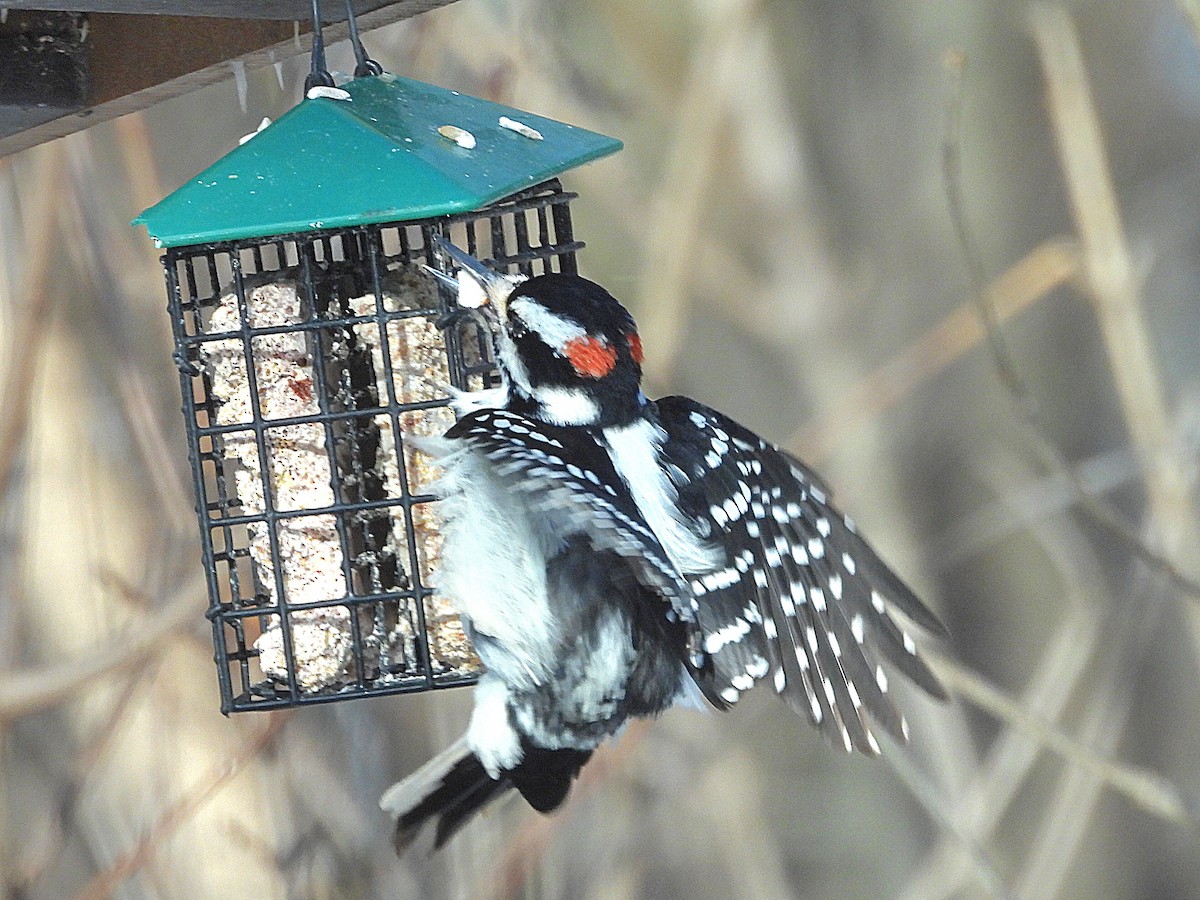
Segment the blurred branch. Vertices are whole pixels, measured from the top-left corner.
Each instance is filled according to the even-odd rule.
[[[159,497],[161,511],[176,531],[182,532],[194,522],[192,493],[155,413],[152,388],[124,339],[120,317],[110,315],[103,318],[103,327],[114,329],[107,343],[121,350],[112,356],[112,380],[121,402],[121,408],[142,460],[142,468]],[[123,223],[115,224],[110,210],[87,187],[106,176],[96,165],[95,137],[90,131],[81,133],[69,146],[74,191],[65,192],[64,202],[70,201],[69,214],[63,225],[69,232],[67,244],[81,271],[89,272],[100,290],[120,297],[120,256],[110,250],[135,234]],[[164,194],[143,113],[123,117],[113,124],[134,208],[147,208]],[[137,235],[138,257],[142,256],[148,244]]]
[[[962,856],[979,885],[992,897],[1005,898],[1009,896],[998,869],[984,845],[954,814],[956,803],[949,798],[940,796],[931,783],[930,777],[916,766],[910,757],[901,753],[893,753],[888,758],[889,764],[910,792],[942,830],[943,835],[962,851]]]
[[[141,618],[117,639],[106,641],[101,649],[89,655],[70,660],[60,661],[37,669],[0,674],[0,722],[17,718],[68,699],[103,676],[144,663],[146,657],[164,649],[167,637],[191,622],[203,605],[198,596],[203,592],[199,586],[188,586],[164,606]],[[110,573],[102,576],[119,591],[137,594],[136,590]]]
[[[1029,527],[1061,577],[1062,585],[1046,585],[1047,596],[1065,595],[1066,616],[1045,647],[1017,701],[1020,708],[1038,710],[1045,722],[1056,725],[1089,665],[1101,634],[1095,608],[1108,606],[1108,594],[1100,566],[1087,539],[1069,517],[1031,514],[1024,508],[1037,501],[1016,483],[1017,477],[1002,459],[983,460],[982,477],[989,482],[998,500]],[[962,829],[978,843],[987,843],[1010,809],[1043,749],[1039,738],[1009,725],[990,747],[974,778],[959,794],[956,815]],[[909,880],[902,897],[935,900],[960,895],[968,865],[953,843],[945,839]]]
[[[1075,27],[1068,12],[1059,6],[1037,5],[1030,9],[1030,22],[1045,78],[1048,106],[1077,230],[1081,241],[1088,287],[1133,448],[1143,470],[1150,516],[1149,535],[1156,540],[1169,564],[1161,567],[1181,587],[1176,562],[1194,560],[1198,529],[1187,480],[1188,464],[1172,430],[1161,374],[1152,351],[1152,342],[1142,311],[1140,293],[1119,212],[1115,189]],[[1107,772],[1077,770],[1064,774],[1034,843],[1018,885],[1028,896],[1050,896],[1057,893],[1070,863],[1076,858]],[[1089,705],[1084,734],[1101,747],[1114,748],[1123,733],[1132,702],[1128,677],[1114,671],[1103,681]],[[1177,795],[1142,793],[1136,803],[1173,821],[1182,812]],[[1141,623],[1145,635],[1159,608],[1143,603],[1133,621]],[[1195,641],[1200,634],[1200,621],[1193,606],[1188,617]],[[1130,542],[1125,528],[1121,538],[1132,547],[1146,550],[1145,541]]]
[[[1138,568],[1132,573],[1123,595],[1147,597],[1148,601],[1138,606],[1128,603],[1116,607],[1105,636],[1104,652],[1099,654],[1086,684],[1090,692],[1079,729],[1079,740],[1099,756],[1112,757],[1126,729],[1134,705],[1133,694],[1137,683],[1128,676],[1150,654],[1160,652],[1162,635],[1161,614],[1174,598],[1161,571]],[[1059,774],[1056,790],[1048,797],[1040,828],[1030,838],[1025,864],[1016,882],[1022,897],[1051,899],[1060,895],[1064,881],[1079,854],[1107,782],[1101,773],[1082,767],[1071,767]],[[1194,838],[1200,809],[1193,798],[1184,798],[1192,826],[1187,833]],[[1190,608],[1179,609],[1185,616]]]
[[[760,12],[756,0],[734,0],[713,7],[703,34],[694,51],[690,74],[681,82],[686,86],[674,120],[674,141],[644,232],[645,245],[642,312],[642,332],[652,336],[657,351],[646,358],[646,379],[656,386],[668,381],[684,339],[687,320],[688,288],[695,262],[705,245],[700,233],[705,187],[716,169],[729,96],[744,89],[743,49]]]
[[[967,222],[961,167],[963,73],[967,62],[965,54],[953,51],[946,57],[946,66],[951,78],[951,89],[947,95],[946,134],[942,148],[943,176],[952,226],[967,266],[972,288],[971,298],[983,323],[987,344],[1000,379],[1015,401],[1023,418],[1041,428],[1038,406],[1032,391],[1018,370],[1015,360],[1002,333],[994,301],[988,291],[988,279],[981,251]]]
[[[819,459],[829,452],[835,441],[843,439],[849,431],[894,406],[923,382],[933,377],[979,344],[987,336],[973,300],[960,305],[936,325],[846,391],[842,397],[788,439],[785,446],[805,459]],[[1077,275],[1079,270],[1078,246],[1072,241],[1060,238],[1042,242],[985,288],[994,303],[994,314],[998,321],[1004,321],[1016,315]]]
[[[0,407],[4,412],[4,424],[0,431],[0,497],[7,496],[16,461],[27,430],[30,410],[29,398],[37,371],[36,360],[54,312],[50,287],[50,275],[54,267],[56,236],[61,204],[49,200],[59,196],[58,187],[63,180],[64,153],[61,140],[38,149],[31,196],[46,200],[23,212],[17,228],[26,235],[23,274],[17,297],[11,298],[12,316],[16,330],[13,341],[14,355],[0,385]],[[6,285],[0,284],[0,297]]]
[[[58,796],[56,803],[57,815],[53,824],[55,831],[43,841],[34,845],[33,853],[27,850],[19,868],[13,867],[12,885],[15,891],[33,893],[38,882],[47,876],[70,838],[68,826],[77,814],[77,809],[84,784],[99,764],[120,726],[125,723],[142,690],[157,670],[160,659],[148,658],[136,663],[124,678],[124,683],[116,689],[110,712],[104,716],[100,724],[82,745],[72,760],[69,773],[56,788]]]
[[[1194,526],[1194,516],[1183,474],[1187,470],[1172,430],[1161,376],[1151,348],[1152,341],[1144,318],[1134,268],[1120,218],[1115,191],[1075,29],[1066,11],[1060,7],[1034,6],[1030,13],[1046,79],[1049,105],[1066,180],[1083,249],[1085,269],[1093,303],[1132,440],[1145,470],[1150,504],[1161,526]]]
[[[743,751],[725,754],[714,759],[703,773],[698,798],[701,814],[689,817],[694,823],[699,818],[708,818],[714,857],[723,860],[723,870],[736,875],[741,896],[765,898],[786,898],[793,894],[781,856],[781,847],[764,815],[764,788],[756,761]]]
[[[1190,22],[1193,32],[1193,36],[1200,43],[1200,0],[1177,0],[1178,5]]]
[[[561,831],[563,820],[578,810],[588,797],[625,765],[640,745],[652,723],[646,720],[632,720],[619,740],[602,745],[581,772],[568,802],[551,816],[542,815],[527,819],[526,824],[514,833],[496,864],[490,867],[486,883],[478,885],[471,896],[488,897],[492,900],[510,900],[523,895],[529,879]]]
[[[185,483],[175,459],[182,454],[170,447],[159,418],[154,413],[153,393],[143,372],[127,360],[121,360],[117,385],[121,403],[121,410],[135,440],[147,477],[153,485],[161,503],[160,512],[178,534],[189,533],[195,526],[195,516],[192,510],[193,496],[190,486]]]
[[[118,141],[127,181],[131,189],[132,207],[139,209],[147,208],[162,199],[165,192],[158,163],[158,157],[154,150],[145,112],[139,111],[117,119],[113,126],[118,136]]]
[[[1061,523],[1055,514],[1072,511],[1077,502],[1068,479],[1060,473],[1051,473],[1028,479],[1006,479],[1008,493],[999,494],[951,523],[931,544],[931,556],[938,571],[947,572],[1033,526],[1051,520]],[[1076,461],[1075,467],[1080,479],[1089,491],[1097,495],[1104,495],[1139,480],[1140,473],[1131,452],[1126,448],[1116,448]],[[999,452],[979,455],[980,467],[1006,465]],[[993,473],[985,471],[980,478],[995,481]]]
[[[1062,773],[1041,826],[1031,838],[1026,863],[1016,881],[1018,895],[1025,900],[1051,900],[1062,895],[1062,883],[1078,853],[1088,829],[1105,780],[1104,773],[1077,766]],[[1092,700],[1080,733],[1093,746],[1112,748],[1116,746],[1126,725],[1130,706],[1130,697],[1127,684],[1120,688],[1110,680]]]
[[[1004,722],[1037,738],[1041,744],[1073,765],[1086,770],[1148,813],[1189,829],[1195,829],[1199,824],[1173,785],[1161,776],[1140,767],[1113,762],[1100,753],[1082,744],[1033,713],[976,674],[945,657],[928,652],[929,662],[937,675],[948,687],[970,702]]]
[[[1131,434],[1142,462],[1157,521],[1181,521],[1182,505],[1189,505],[1186,483],[1180,484],[1186,468],[1168,457],[1173,445],[1145,330],[1138,313],[1136,293],[1098,131],[1080,71],[1062,75],[1073,80],[1075,94],[1084,92],[1084,99],[1072,102],[1071,122],[1059,122],[1060,143],[1076,141],[1063,135],[1080,126],[1074,119],[1083,115],[1073,107],[1086,104],[1092,121],[1086,139],[1096,141],[1095,149],[1070,151],[1085,158],[1073,165],[1064,162],[1069,177],[1087,178],[1087,184],[1098,193],[1096,217],[1104,221],[1083,223],[1078,216],[1083,197],[1076,197],[1077,224],[1081,232],[1084,269],[1095,294],[1098,278],[1109,297],[1110,313],[1100,317]],[[1025,424],[1045,465],[1066,479],[1080,508],[1144,562],[1165,572],[1179,589],[1200,600],[1200,583],[1178,569],[1169,557],[1154,549],[1103,501],[1090,493],[1080,477],[1051,439],[1033,392],[1018,369],[1001,328],[995,298],[990,292],[980,250],[967,221],[961,177],[961,120],[962,74],[966,62],[963,54],[952,54],[947,61],[952,81],[947,103],[947,133],[943,148],[943,175],[950,216],[973,285],[974,297],[998,376],[1014,401],[1020,420]],[[1082,65],[1073,37],[1056,33],[1040,40],[1058,54],[1064,40],[1075,46],[1075,64]],[[1158,404],[1157,413],[1140,412],[1137,391],[1148,390],[1149,405]],[[1096,258],[1118,253],[1125,262],[1115,267]],[[1052,95],[1066,95],[1066,87],[1053,88],[1055,74],[1046,72]],[[1040,6],[1033,15],[1038,23],[1045,14],[1054,19],[1058,13]],[[1120,349],[1124,336],[1138,346],[1131,350]],[[1126,365],[1139,370],[1133,377],[1123,372]],[[1095,187],[1103,179],[1108,188]],[[1175,494],[1164,489],[1168,483]]]
[[[75,895],[74,900],[102,900],[109,897],[127,879],[149,864],[161,846],[182,826],[187,823],[206,802],[240,772],[277,737],[291,717],[290,713],[268,712],[268,723],[224,761],[212,770],[165,811],[136,845],[124,854],[108,869],[97,874]]]

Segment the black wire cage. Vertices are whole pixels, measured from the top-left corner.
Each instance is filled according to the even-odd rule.
[[[512,273],[574,272],[581,243],[573,238],[569,205],[574,196],[551,179],[473,213],[171,248],[163,256],[194,480],[223,712],[261,709],[464,685],[476,681],[481,668],[448,598],[435,591],[441,544],[433,485],[438,472],[413,439],[440,434],[454,421],[450,391],[480,390],[495,382],[491,337],[478,321],[461,319],[443,333],[435,323],[455,302],[420,265],[445,269],[432,244],[441,235],[497,268]]]

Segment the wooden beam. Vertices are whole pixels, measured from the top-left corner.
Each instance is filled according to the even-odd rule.
[[[18,132],[78,110],[87,104],[91,89],[85,46],[87,18],[81,14],[52,12],[19,12],[6,16],[0,27],[0,136]]]
[[[250,2],[243,0],[5,0],[3,6],[8,9],[97,13],[111,13],[200,17],[225,17],[241,19],[262,19],[284,21],[308,21],[311,17],[311,0],[257,0]],[[321,7],[323,21],[330,23],[344,21],[346,17],[344,0],[323,0]],[[389,4],[392,0],[354,0],[354,8],[359,16]]]
[[[294,25],[289,22],[147,15],[129,15],[96,13],[90,15],[89,54],[93,87],[91,106],[93,111],[118,101],[123,115],[125,107],[135,102],[142,108],[140,97],[143,92],[152,92],[154,102],[193,87],[214,82],[230,75],[229,60],[253,58],[266,48],[290,45],[281,57],[294,55],[298,51],[294,43]]]
[[[240,61],[249,71],[311,50],[309,26],[301,22],[298,39],[294,22],[265,19],[204,18],[116,13],[90,14],[86,46],[91,91],[85,107],[11,134],[0,133],[0,157],[123,115],[150,107],[156,103],[231,77],[230,63]],[[360,30],[373,29],[448,4],[454,0],[398,0],[358,15]],[[349,30],[345,22],[328,25],[324,30],[327,44],[346,39]],[[341,5],[325,1],[323,8]]]

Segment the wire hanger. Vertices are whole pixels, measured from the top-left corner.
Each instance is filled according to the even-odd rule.
[[[383,73],[383,68],[379,63],[369,57],[361,40],[359,33],[356,14],[354,10],[352,0],[346,0],[348,27],[349,25],[349,36],[353,46],[356,59],[356,66],[354,72],[355,78],[373,76],[377,76]]]
[[[315,86],[334,87],[334,81],[327,67],[322,21],[320,11],[320,0],[311,0],[313,27],[313,41],[310,72],[305,81],[304,90],[306,95]],[[354,74],[356,78],[381,75],[383,71],[382,66],[377,62],[369,57],[361,40],[352,0],[346,0],[347,19],[349,30],[349,37],[355,53],[356,63]]]

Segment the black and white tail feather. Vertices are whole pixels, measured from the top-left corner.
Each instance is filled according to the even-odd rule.
[[[549,812],[561,805],[580,769],[591,755],[585,751],[549,752],[530,747],[531,761],[521,770],[493,779],[469,745],[465,734],[407,778],[391,787],[380,800],[380,806],[396,822],[393,843],[398,854],[404,852],[428,822],[436,820],[433,849],[439,849],[468,823],[472,817],[494,800],[516,788],[538,812]],[[538,766],[549,772],[532,773],[527,770]]]
[[[512,786],[503,781],[490,778],[478,758],[471,750],[464,735],[403,781],[392,786],[381,798],[380,805],[396,822],[394,842],[397,852],[405,850],[424,822],[436,818],[435,847],[439,848],[469,821],[472,815]]]
[[[702,692],[709,704],[723,710],[762,680],[839,747],[868,754],[880,752],[875,726],[903,742],[908,726],[893,702],[888,670],[899,672],[938,699],[946,695],[894,613],[930,633],[945,634],[942,625],[834,507],[820,479],[799,461],[713,409],[681,396],[650,402],[639,391],[641,347],[632,318],[603,288],[576,276],[548,275],[521,282],[493,273],[448,244],[444,248],[477,283],[504,324],[496,333],[503,388],[459,403],[466,413],[439,444],[427,445],[446,469],[447,517],[441,575],[488,670],[477,689],[475,714],[465,737],[384,795],[381,805],[396,821],[396,849],[406,848],[427,822],[435,822],[438,848],[485,806],[513,788],[542,813],[560,806],[591,751],[633,717],[655,715]]]

